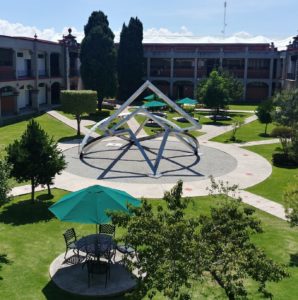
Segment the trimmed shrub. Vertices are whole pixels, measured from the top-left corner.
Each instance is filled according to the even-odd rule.
[[[270,135],[271,137],[284,138],[291,138],[292,134],[292,129],[290,127],[284,126],[277,126],[272,130]]]
[[[73,114],[76,118],[78,126],[77,134],[80,135],[80,127],[81,115],[85,113],[91,114],[95,112],[97,107],[97,92],[89,90],[65,90],[61,92],[61,96],[62,112]]]
[[[280,167],[296,167],[298,164],[291,156],[283,152],[275,152],[277,153],[273,153],[272,157],[272,161],[273,165]]]

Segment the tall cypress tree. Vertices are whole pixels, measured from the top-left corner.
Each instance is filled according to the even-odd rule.
[[[124,24],[123,25],[120,37],[120,41],[119,45],[117,61],[118,87],[118,98],[123,101],[132,95],[142,82],[143,72],[143,59],[144,57],[142,41],[143,39],[143,26],[141,21],[137,18],[131,18],[128,25]]]
[[[114,35],[112,31],[109,27],[109,23],[106,15],[100,11],[96,11],[91,14],[87,23],[84,28],[85,36],[82,42],[81,47],[80,60],[81,58],[81,76],[85,89],[88,89],[97,91],[100,104],[104,97],[111,97],[115,95],[116,89],[116,52],[114,42]]]

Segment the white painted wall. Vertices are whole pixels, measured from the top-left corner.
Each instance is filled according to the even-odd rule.
[[[20,88],[18,97],[17,101],[18,107],[19,109],[27,107],[26,106],[27,102],[28,102],[26,98],[27,98],[27,91],[25,89],[21,89]]]
[[[38,103],[41,104],[45,104],[46,102],[46,87],[44,86],[42,87],[38,87],[39,91],[38,96]]]
[[[46,66],[45,55],[43,53],[39,53],[39,54],[43,54],[43,58],[39,58],[39,56],[37,60],[38,70],[38,74],[44,76],[46,73]]]

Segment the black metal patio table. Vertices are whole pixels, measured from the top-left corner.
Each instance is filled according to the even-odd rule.
[[[85,236],[80,239],[76,242],[77,249],[80,251],[84,252],[88,255],[95,256],[93,257],[99,258],[107,253],[116,249],[116,244],[113,240],[112,236],[105,234],[90,234],[92,235]]]

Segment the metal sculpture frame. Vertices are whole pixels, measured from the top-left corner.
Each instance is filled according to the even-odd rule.
[[[199,144],[196,138],[188,132],[191,130],[195,130],[203,128],[200,124],[175,103],[164,94],[150,82],[146,81],[113,115],[100,121],[93,126],[84,138],[79,146],[79,152],[81,160],[88,150],[96,144],[104,139],[112,137],[118,137],[130,142],[130,143],[138,148],[145,160],[151,172],[148,176],[157,178],[162,175],[157,171],[169,136],[173,136],[175,137],[184,144],[196,155],[200,155],[199,150]],[[141,107],[130,113],[123,113],[124,110],[147,88],[153,92],[173,109],[186,119],[192,126],[185,128],[181,128],[176,124],[162,117],[153,114],[143,107]],[[154,165],[147,155],[141,143],[143,141],[154,139],[162,136],[161,142]],[[163,130],[162,132],[149,136],[141,137],[137,137],[138,135],[149,120],[152,120],[160,126]],[[134,133],[131,129],[119,129],[136,115],[140,115],[145,116],[145,120]],[[104,134],[98,137],[93,138],[92,135],[96,129],[104,131]],[[122,119],[111,128],[108,126],[118,117],[122,117]]]

